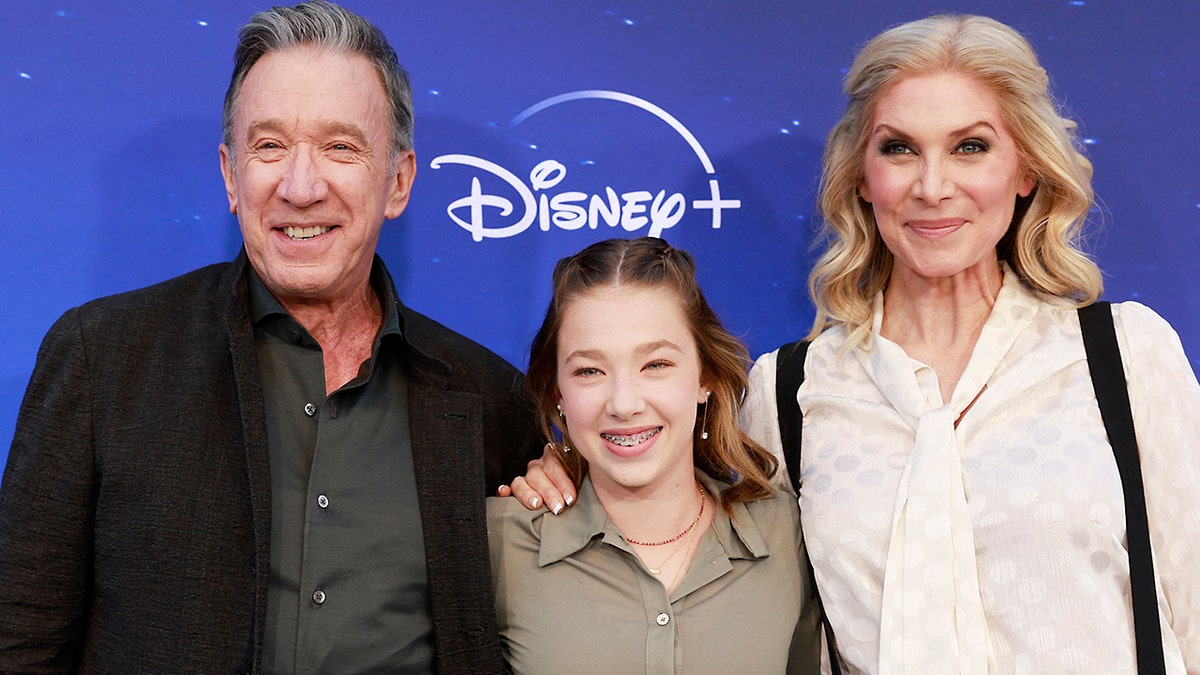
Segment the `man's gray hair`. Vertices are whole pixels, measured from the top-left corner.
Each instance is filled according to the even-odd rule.
[[[279,6],[257,13],[241,28],[234,56],[234,68],[230,84],[225,96],[222,124],[223,141],[233,154],[233,117],[243,82],[253,65],[266,54],[303,45],[312,45],[340,54],[364,56],[375,67],[391,107],[392,157],[412,148],[413,140],[412,93],[408,75],[398,62],[396,54],[381,31],[366,19],[326,0],[313,0],[289,7]]]

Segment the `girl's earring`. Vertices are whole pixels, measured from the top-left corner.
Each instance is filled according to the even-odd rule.
[[[561,403],[556,406],[558,416],[563,422],[565,425],[565,416],[563,413]],[[572,451],[570,446],[566,443],[565,438],[562,444],[563,453],[569,453]]]

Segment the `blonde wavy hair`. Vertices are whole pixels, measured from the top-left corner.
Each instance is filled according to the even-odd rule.
[[[899,81],[910,76],[947,72],[962,74],[987,87],[997,97],[1003,121],[1016,142],[1022,169],[1036,184],[1028,198],[1017,197],[1011,226],[996,248],[1000,259],[1008,263],[1024,284],[1036,291],[1063,298],[1082,306],[1095,301],[1103,291],[1100,270],[1082,248],[1083,229],[1095,197],[1091,186],[1092,164],[1081,152],[1075,135],[1076,123],[1062,115],[1049,90],[1049,79],[1028,41],[1011,27],[984,16],[939,15],[897,26],[876,36],[859,52],[844,82],[847,109],[826,140],[819,194],[823,250],[809,278],[809,289],[817,310],[810,339],[834,324],[846,327],[849,347],[860,344],[870,334],[874,297],[886,287],[894,259],[878,233],[870,204],[860,198],[869,133],[879,99]]]

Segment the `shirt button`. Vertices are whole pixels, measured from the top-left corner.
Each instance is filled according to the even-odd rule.
[[[317,410],[317,406],[311,402],[305,403],[304,410],[305,414],[311,417],[315,414]]]
[[[318,506],[322,509],[328,508],[329,501],[326,495],[323,494],[318,496],[317,501]]]
[[[326,601],[326,597],[325,593],[319,589],[313,592],[312,597],[313,602],[317,605],[321,605]]]
[[[670,617],[666,612],[658,614],[656,618],[656,623],[660,626],[665,626],[669,624],[670,620]]]

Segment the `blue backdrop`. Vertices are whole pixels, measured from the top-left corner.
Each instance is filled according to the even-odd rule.
[[[1015,26],[1032,40],[1070,112],[1080,121],[1096,171],[1099,228],[1094,244],[1112,300],[1138,299],[1157,309],[1179,330],[1194,367],[1200,354],[1200,296],[1193,273],[1200,254],[1200,125],[1200,3],[1027,0],[692,2],[646,0],[400,3],[382,0],[347,0],[346,5],[382,26],[414,79],[419,172],[408,212],[385,227],[381,248],[406,302],[489,346],[519,366],[544,309],[553,261],[600,238],[660,233],[695,254],[710,301],[757,354],[806,332],[813,314],[804,292],[814,223],[814,194],[822,142],[842,106],[840,82],[857,46],[883,28],[939,11],[985,13]],[[96,297],[143,286],[236,254],[241,240],[218,172],[219,117],[237,29],[263,2],[60,1],[7,3],[0,9],[0,135],[6,142],[0,185],[0,286],[0,459],[2,463],[41,337],[63,310]]]

